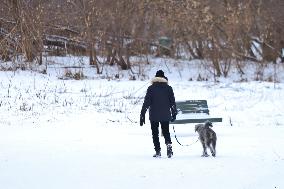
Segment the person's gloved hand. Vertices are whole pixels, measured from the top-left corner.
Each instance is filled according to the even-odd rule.
[[[176,119],[176,114],[173,114],[172,117],[171,122],[174,122]]]
[[[145,115],[140,114],[140,126],[144,126],[142,125],[145,124]]]
[[[176,119],[176,115],[178,114],[178,110],[176,109],[176,105],[174,105],[171,107],[171,111],[172,117],[171,122],[174,122]]]

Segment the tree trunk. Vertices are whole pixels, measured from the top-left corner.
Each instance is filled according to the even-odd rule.
[[[221,71],[219,61],[219,55],[218,50],[214,41],[213,39],[212,41],[212,52],[211,56],[213,65],[216,72],[216,76],[219,77],[221,76]]]
[[[274,41],[270,38],[272,37],[268,37],[265,41],[262,46],[263,54],[263,60],[267,61],[268,62],[274,62],[277,58],[278,56],[275,48],[274,47]]]
[[[98,63],[96,57],[96,51],[94,47],[94,44],[92,43],[90,44],[89,57],[89,63],[91,66],[95,66],[96,68],[97,74],[100,74],[100,71]]]
[[[221,76],[221,72],[220,65],[218,60],[219,59],[213,58],[212,62],[215,70],[216,72],[216,76],[219,77]]]

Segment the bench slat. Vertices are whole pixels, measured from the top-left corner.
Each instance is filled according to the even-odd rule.
[[[208,108],[208,105],[206,104],[189,104],[186,103],[182,104],[177,104],[177,107],[184,108],[188,108],[193,107],[197,108],[198,107]]]
[[[204,107],[208,107],[207,102],[208,101],[203,100],[199,100],[193,101],[193,100],[191,101],[182,101],[176,102],[176,105],[179,106],[196,106],[200,107],[198,106]]]
[[[197,109],[193,109],[191,110],[183,110],[182,112],[183,114],[190,113],[204,113],[209,114],[209,110],[208,109],[202,110],[204,109],[199,110]]]
[[[174,122],[170,122],[170,124],[178,124],[193,123],[203,123],[208,120],[208,121],[215,122],[222,122],[222,118],[201,118],[197,119],[189,119],[175,120]]]
[[[208,107],[207,102],[206,100],[187,100],[189,101],[184,101],[176,102],[177,109],[181,111],[182,111],[183,114],[188,113],[205,113],[209,115],[209,111]]]

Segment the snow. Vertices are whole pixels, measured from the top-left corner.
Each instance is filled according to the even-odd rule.
[[[230,78],[221,78],[216,83],[210,76],[210,71],[203,71],[197,62],[175,61],[167,59],[151,59],[152,63],[144,68],[146,76],[135,81],[128,81],[129,72],[111,68],[104,79],[93,73],[91,69],[86,66],[83,71],[87,78],[83,80],[62,80],[58,79],[64,72],[57,64],[76,63],[84,63],[88,58],[51,57],[47,75],[30,71],[0,72],[0,110],[0,183],[2,189],[76,189],[105,188],[109,189],[146,188],[172,188],[251,189],[284,188],[284,136],[284,78],[283,65],[277,63],[277,82],[254,81],[255,66],[249,63],[246,75],[240,76],[233,70]],[[192,100],[203,99],[207,100],[211,116],[222,117],[223,123],[215,123],[213,128],[217,134],[217,157],[201,157],[202,148],[194,131],[194,124],[175,125],[176,134],[170,127],[172,139],[174,156],[170,159],[166,157],[166,149],[161,136],[162,158],[152,158],[154,152],[149,121],[143,127],[139,127],[139,115],[143,100],[149,81],[158,69],[163,69],[175,93],[176,100]],[[267,67],[263,74],[264,79],[270,77],[274,73],[273,68]],[[200,73],[204,78],[208,77],[208,81],[195,81]],[[179,145],[175,140],[175,134],[181,143],[190,146],[184,147]],[[115,80],[111,76],[118,73],[124,77]],[[247,78],[247,82],[241,82],[243,78]]]

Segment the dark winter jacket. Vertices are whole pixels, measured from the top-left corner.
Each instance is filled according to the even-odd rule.
[[[155,77],[152,81],[152,85],[148,87],[147,91],[142,108],[141,113],[142,116],[146,116],[144,115],[149,107],[149,117],[150,121],[168,121],[172,120],[172,116],[177,114],[176,113],[176,106],[174,94],[172,87],[168,85],[168,84],[167,80],[161,77]]]

